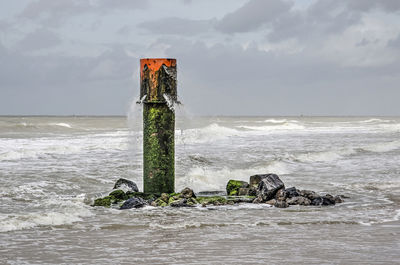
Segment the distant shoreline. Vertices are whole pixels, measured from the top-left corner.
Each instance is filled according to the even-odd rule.
[[[216,117],[239,118],[253,118],[264,117],[279,118],[284,117],[289,118],[293,117],[298,118],[315,118],[313,117],[322,118],[358,118],[371,117],[375,118],[396,117],[400,117],[400,115],[193,115],[191,116],[200,118],[205,117]],[[124,118],[129,117],[126,115],[0,115],[0,117],[51,117],[82,118],[82,117],[87,118],[91,117],[94,118]]]

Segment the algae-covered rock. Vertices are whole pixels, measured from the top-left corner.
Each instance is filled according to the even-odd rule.
[[[164,202],[168,202],[169,200],[169,195],[166,193],[162,193],[160,197],[160,199],[164,201]]]
[[[141,198],[145,200],[150,202],[155,200],[156,198],[157,200],[157,196],[154,194],[139,192],[133,192],[130,191],[126,192],[128,198],[134,198],[132,197]]]
[[[126,200],[120,208],[120,209],[124,209],[139,208],[144,207],[147,203],[144,199],[140,198],[131,198],[127,200]]]
[[[229,180],[226,187],[227,194],[228,196],[232,196],[239,195],[239,189],[242,188],[248,188],[249,186],[249,184],[247,182],[238,180]]]
[[[113,201],[113,197],[111,196],[107,196],[105,197],[96,199],[94,202],[95,203],[91,206],[97,206],[110,207]]]
[[[119,178],[121,179],[118,179],[113,188],[114,189],[121,189],[127,191],[138,192],[139,190],[135,182],[123,178]]]
[[[180,194],[181,194],[181,197],[184,198],[189,199],[187,198],[192,198],[192,197],[196,198],[195,194],[194,194],[193,190],[187,187],[183,189]]]
[[[227,199],[225,197],[219,196],[212,196],[208,197],[197,197],[197,201],[204,206],[207,205],[211,204],[216,205],[222,205],[227,204]]]
[[[120,201],[127,200],[129,197],[128,196],[124,191],[119,189],[120,190],[116,190],[110,193],[109,196],[113,197],[115,200],[116,201]]]
[[[162,198],[157,198],[154,202],[154,204],[152,201],[152,205],[155,206],[163,207],[168,206],[168,203],[161,199]]]
[[[189,207],[193,206],[192,204],[188,204],[187,201],[187,199],[185,198],[183,198],[179,200],[176,200],[170,203],[170,206],[173,207]]]

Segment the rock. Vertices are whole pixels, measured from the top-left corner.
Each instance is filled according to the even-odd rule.
[[[227,202],[228,202],[226,198],[222,196],[212,196],[208,197],[197,197],[197,199],[198,203],[206,205],[212,204],[215,205],[217,204],[222,205],[227,204]]]
[[[322,197],[322,205],[325,206],[335,205],[335,199],[332,195],[328,194],[326,194],[326,195]]]
[[[157,207],[158,206],[163,207],[168,206],[168,203],[164,201],[160,198],[159,198],[155,200],[154,203]]]
[[[274,206],[277,200],[273,199],[270,200],[265,202],[265,203],[273,206],[273,204]]]
[[[97,206],[110,207],[113,201],[113,197],[111,196],[107,196],[103,198],[99,198],[95,200],[93,205],[91,206]]]
[[[233,196],[238,195],[240,187],[241,188],[248,188],[249,186],[249,184],[248,183],[244,181],[234,180],[229,180],[226,187],[227,195],[229,196]]]
[[[109,195],[109,196],[114,197],[116,202],[126,200],[128,199],[128,195],[122,190],[119,189],[119,190],[112,191]]]
[[[170,204],[171,207],[189,207],[193,206],[193,204],[189,204],[186,202],[188,202],[186,198],[181,199],[176,201],[174,201],[171,203]]]
[[[189,198],[196,198],[195,194],[194,194],[193,190],[187,187],[185,188],[181,191],[181,197],[188,199]]]
[[[267,201],[273,198],[279,189],[285,188],[284,184],[276,174],[268,174],[263,177],[262,178],[258,185],[257,190],[257,196],[261,196],[263,201]]]
[[[276,201],[274,205],[275,207],[280,208],[285,208],[289,207],[289,204],[285,201]]]
[[[281,188],[283,189],[280,189],[276,192],[275,197],[276,200],[283,201],[285,200],[287,196],[286,195],[285,189]]]
[[[309,206],[311,204],[311,200],[305,197],[300,196],[296,196],[296,197],[289,198],[285,201],[290,205],[300,205]]]
[[[157,197],[157,196],[153,194],[149,193],[137,192],[127,191],[126,194],[129,200],[129,198],[137,197],[135,198],[141,198],[147,201],[150,203],[158,198]]]
[[[254,199],[252,203],[257,204],[264,202],[263,201],[261,194],[260,196],[258,196]]]
[[[251,186],[249,190],[248,196],[256,196],[257,194],[257,187],[255,187]]]
[[[118,179],[113,188],[114,189],[121,189],[126,191],[131,190],[129,191],[137,192],[139,191],[135,182],[123,178],[119,178],[121,179]]]
[[[285,192],[286,198],[291,198],[299,196],[301,196],[300,193],[301,192],[294,187],[289,188],[285,189]]]
[[[166,193],[162,193],[160,197],[161,200],[165,202],[168,202],[169,200],[169,195]]]
[[[261,180],[262,179],[269,175],[270,174],[260,174],[256,175],[250,176],[250,186],[253,187],[257,187]]]
[[[153,203],[152,201],[150,205],[154,207],[155,207],[159,206],[157,205],[156,201],[153,201]]]
[[[311,200],[312,201],[317,198],[322,197],[320,195],[313,191],[307,190],[302,190],[298,193],[300,193],[300,196],[305,197]]]
[[[144,199],[140,198],[131,198],[127,200],[126,200],[120,208],[120,209],[124,209],[139,208],[144,207],[147,203]]]
[[[250,191],[250,188],[239,188],[238,195],[239,196],[248,196]]]
[[[311,204],[309,205],[317,206],[322,205],[322,197],[318,197],[314,198],[312,201],[311,199]]]
[[[342,200],[341,196],[336,196],[334,197],[335,203],[342,203],[343,202],[343,198]]]

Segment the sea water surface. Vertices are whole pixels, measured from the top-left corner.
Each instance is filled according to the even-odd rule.
[[[283,264],[293,262],[300,264],[400,264],[400,117],[197,117],[178,119],[176,133],[176,191],[188,186],[197,191],[223,191],[229,179],[248,180],[252,174],[277,173],[287,186],[313,190],[320,193],[341,194],[349,197],[341,204],[331,207],[314,207],[294,206],[282,210],[263,204],[245,204],[217,207],[201,207],[180,209],[147,207],[140,209],[120,210],[89,206],[95,198],[106,195],[119,177],[131,179],[142,189],[142,167],[141,128],[134,122],[127,122],[127,117],[0,117],[0,264],[257,264]]]

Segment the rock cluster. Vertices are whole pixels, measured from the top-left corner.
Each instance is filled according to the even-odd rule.
[[[95,200],[93,206],[112,207],[122,209],[140,208],[149,205],[156,207],[164,207],[168,206],[175,207],[192,207],[199,205],[205,207],[209,205],[231,205],[239,203],[265,203],[280,208],[285,208],[291,205],[314,206],[327,206],[342,202],[342,196],[333,196],[329,194],[324,195],[320,195],[313,191],[307,190],[300,190],[294,187],[286,188],[281,179],[275,174],[262,174],[250,176],[250,184],[244,181],[234,180],[229,180],[226,187],[227,196],[198,196],[189,188],[185,188],[179,193],[146,194],[138,191],[137,185],[132,181],[124,179],[119,179],[114,186],[114,190],[107,196]]]
[[[333,196],[329,194],[323,195],[317,194],[316,192],[307,190],[300,190],[294,187],[286,188],[284,184],[276,174],[264,174],[262,175],[255,175],[250,177],[250,184],[248,184],[249,193],[244,195],[250,195],[250,191],[255,188],[256,192],[256,197],[253,201],[253,203],[266,203],[279,208],[285,208],[291,205],[316,206],[323,206],[334,205],[342,202],[342,196]],[[229,182],[235,182],[234,180],[230,180]],[[228,186],[227,191],[228,193]]]

